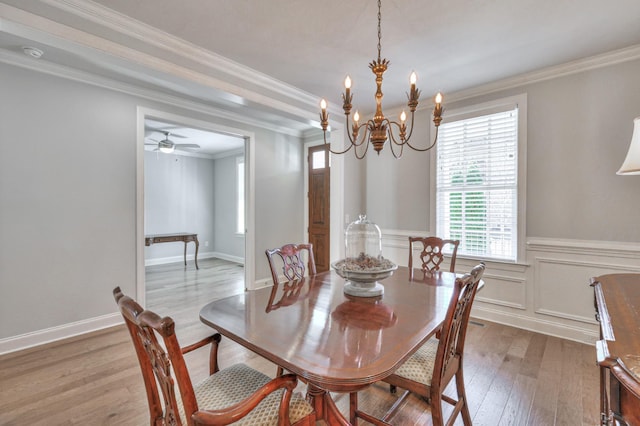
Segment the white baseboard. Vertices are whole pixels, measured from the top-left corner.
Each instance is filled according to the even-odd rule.
[[[265,279],[256,280],[255,283],[254,290],[257,289],[273,286],[273,283],[272,278],[263,278]]]
[[[118,325],[123,323],[123,319],[120,313],[116,312],[98,317],[53,327],[3,339],[0,339],[0,355],[26,349],[37,346],[107,328]]]
[[[234,262],[239,263],[244,265],[246,260],[242,257],[227,254],[218,252],[213,252],[211,257],[219,258],[220,259]]]
[[[218,252],[207,252],[203,253],[199,253],[198,260],[212,258],[217,258],[230,261],[239,263],[244,264],[245,258],[226,254]],[[183,262],[185,257],[181,255],[179,256],[175,256],[160,258],[149,259],[145,259],[145,266],[150,266],[166,264],[172,263]],[[187,254],[187,262],[193,261],[195,255],[191,254]]]
[[[599,337],[597,326],[589,327],[581,327],[568,325],[553,321],[538,318],[534,318],[527,315],[520,315],[516,313],[497,310],[475,304],[472,310],[471,316],[476,319],[485,320],[552,336],[591,345],[595,344]]]

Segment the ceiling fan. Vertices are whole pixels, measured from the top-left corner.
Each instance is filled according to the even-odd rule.
[[[155,143],[145,143],[145,145],[155,145],[158,147],[153,151],[159,151],[165,153],[172,153],[175,149],[182,150],[187,150],[194,148],[200,148],[200,145],[196,144],[188,144],[190,143],[181,144],[175,143],[168,138],[171,136],[184,137],[177,135],[171,135],[170,132],[162,131],[165,136],[163,140],[156,140],[148,138]]]

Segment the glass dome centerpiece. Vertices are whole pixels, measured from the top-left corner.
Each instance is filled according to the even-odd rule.
[[[381,296],[384,292],[384,286],[377,281],[387,278],[397,269],[397,265],[382,256],[381,230],[375,223],[368,220],[365,215],[360,215],[358,219],[350,224],[345,232],[346,258],[332,264],[332,266],[340,276],[347,280],[344,287],[344,293],[357,297],[372,297]]]

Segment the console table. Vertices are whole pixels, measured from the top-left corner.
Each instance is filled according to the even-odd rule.
[[[197,258],[199,246],[199,242],[196,233],[171,233],[169,234],[163,234],[145,235],[145,246],[151,246],[152,244],[172,242],[184,242],[184,261],[185,267],[187,264],[186,260],[187,244],[189,242],[195,242],[195,255],[194,257],[196,269],[199,269],[197,261]]]
[[[600,323],[600,340],[596,342],[597,360],[600,367],[600,391],[601,425],[640,425],[640,309],[640,274],[610,274],[592,278],[591,282],[595,295],[596,318]]]

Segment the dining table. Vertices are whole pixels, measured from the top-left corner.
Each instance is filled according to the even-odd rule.
[[[210,302],[200,310],[200,320],[225,336],[299,377],[307,384],[307,399],[315,409],[318,420],[323,420],[330,425],[350,425],[334,403],[330,392],[357,392],[390,375],[422,345],[437,332],[444,320],[457,274],[443,271],[427,272],[400,266],[392,275],[380,281],[384,288],[382,295],[375,297],[355,297],[345,294],[343,290],[346,280],[332,270],[297,281],[281,283]]]

